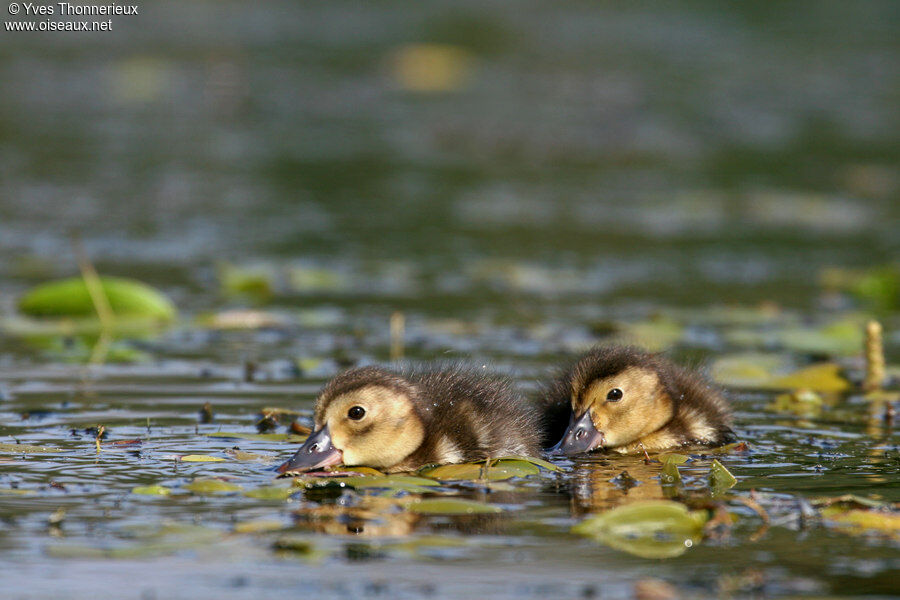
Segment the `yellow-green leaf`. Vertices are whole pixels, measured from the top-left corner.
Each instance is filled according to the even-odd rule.
[[[170,495],[171,491],[169,488],[156,484],[157,485],[139,486],[135,487],[131,490],[132,494],[166,496]]]
[[[181,462],[223,462],[226,460],[224,458],[207,455],[185,455],[181,457]]]
[[[842,376],[840,365],[833,363],[821,363],[800,370],[788,375],[771,379],[766,387],[777,389],[795,389],[804,388],[820,392],[844,392],[851,388],[850,382]]]
[[[197,479],[184,486],[184,488],[196,494],[209,494],[235,492],[242,490],[242,486],[236,484],[230,483],[215,479]]]
[[[286,499],[297,490],[292,487],[270,486],[265,486],[244,492],[244,496],[264,500],[274,500],[281,501]]]
[[[714,497],[720,495],[732,487],[737,483],[737,479],[717,460],[713,460],[709,474],[709,483]]]
[[[484,463],[465,463],[445,465],[427,468],[419,472],[424,476],[445,481],[458,480],[481,480],[496,481],[537,474],[541,471],[535,464],[521,460],[501,460],[493,462],[488,466]]]
[[[233,530],[236,533],[262,533],[279,530],[285,528],[285,524],[281,521],[269,519],[259,519],[256,520],[241,522],[235,524]]]
[[[96,315],[96,310],[84,280],[79,277],[51,282],[37,286],[25,294],[19,301],[19,309],[24,314],[37,317],[92,317]],[[160,292],[141,282],[130,279],[111,277],[101,277],[100,282],[113,313],[118,316],[147,317],[168,321],[175,317],[176,309],[170,300]]]
[[[701,539],[703,526],[708,517],[705,511],[690,511],[683,505],[674,501],[660,500],[656,501],[642,501],[618,507],[596,516],[590,517],[573,527],[574,533],[591,537],[608,546],[645,558],[667,558],[679,555]]]
[[[497,506],[471,500],[454,498],[435,498],[433,499],[417,500],[409,503],[405,507],[408,511],[419,514],[440,515],[460,515],[483,514],[498,513],[502,512],[502,508]]]

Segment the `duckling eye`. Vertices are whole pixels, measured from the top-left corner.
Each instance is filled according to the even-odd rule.
[[[608,392],[607,396],[607,400],[614,402],[621,400],[623,397],[623,391],[618,388],[614,388]]]
[[[353,420],[359,420],[364,417],[366,412],[364,408],[360,406],[354,406],[349,409],[348,413],[348,417]]]

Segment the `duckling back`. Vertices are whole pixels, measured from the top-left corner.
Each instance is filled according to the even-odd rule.
[[[538,457],[540,453],[543,426],[540,412],[536,407],[519,396],[508,379],[489,375],[460,366],[453,366],[427,371],[411,372],[406,377],[418,390],[415,403],[425,425],[426,435],[421,447],[412,458],[425,464],[466,462],[515,455]]]

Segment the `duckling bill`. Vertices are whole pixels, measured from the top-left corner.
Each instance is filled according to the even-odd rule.
[[[317,399],[314,413],[315,429],[297,453],[277,469],[283,475],[341,464],[348,466],[368,466],[390,472],[409,471],[428,464],[459,463],[513,455],[540,457],[541,417],[538,409],[526,403],[515,394],[509,381],[491,378],[460,368],[402,374],[378,367],[364,367],[341,373],[324,387]]]
[[[609,346],[595,348],[588,352],[551,387],[549,401],[551,405],[570,404],[569,423],[561,440],[550,452],[572,455],[599,449],[628,453],[655,451],[686,445],[718,446],[735,440],[728,407],[720,392],[709,385],[697,374],[683,369],[661,357],[630,347]]]

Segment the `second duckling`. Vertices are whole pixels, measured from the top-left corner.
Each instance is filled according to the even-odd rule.
[[[541,417],[539,410],[518,397],[508,380],[488,377],[459,367],[403,374],[376,367],[351,369],[337,376],[323,388],[316,402],[314,418],[315,430],[293,457],[277,468],[282,475],[334,465],[369,466],[390,472],[409,471],[428,464],[468,462],[513,455],[540,457]]]
[[[569,423],[560,441],[550,452],[571,455],[602,448],[623,453],[655,451],[686,445],[718,446],[735,440],[728,407],[720,392],[709,385],[697,374],[681,368],[661,357],[632,347],[608,346],[591,349],[550,387],[548,398],[549,405],[570,406]]]

